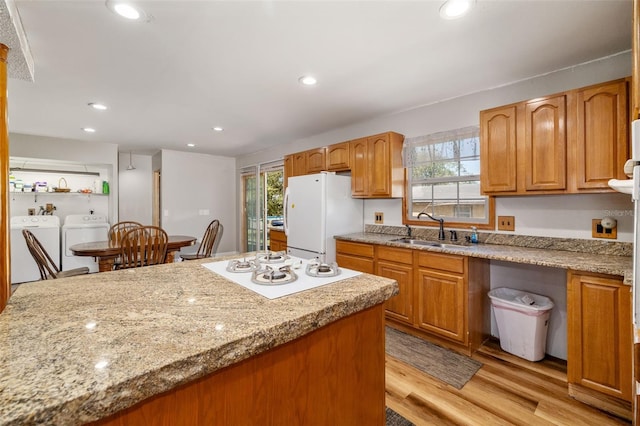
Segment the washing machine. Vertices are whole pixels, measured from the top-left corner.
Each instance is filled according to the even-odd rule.
[[[62,266],[63,271],[85,266],[89,268],[90,272],[98,272],[98,262],[93,257],[79,256],[73,255],[69,248],[76,244],[82,243],[108,240],[108,231],[110,226],[107,220],[106,216],[98,214],[70,215],[65,217],[61,230]]]
[[[15,284],[40,280],[40,275],[38,267],[27,247],[22,231],[24,229],[29,229],[39,241],[55,263],[58,268],[60,267],[60,220],[58,216],[42,215],[35,216],[17,216],[11,217],[10,221],[11,239],[10,243],[11,253],[11,284]]]

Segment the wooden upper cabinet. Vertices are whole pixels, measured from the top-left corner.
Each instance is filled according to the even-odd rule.
[[[288,185],[288,178],[292,176],[293,176],[293,155],[291,154],[289,155],[285,155],[284,158],[284,186],[287,187]]]
[[[350,158],[351,170],[352,196],[355,197],[362,197],[367,196],[368,186],[367,178],[368,180],[368,146],[366,138],[362,138],[350,142],[350,146],[351,160]]]
[[[566,186],[566,162],[567,148],[566,121],[567,117],[566,110],[566,95],[561,95],[540,100],[527,102],[524,109],[524,176],[525,182],[524,187],[526,191],[548,190],[564,190]]]
[[[404,172],[401,155],[404,136],[393,132],[376,135],[351,141],[351,158],[352,196],[364,198],[401,198],[404,193]]]
[[[306,152],[300,152],[292,154],[293,158],[293,172],[292,176],[298,176],[305,175],[307,171],[307,165],[306,161],[307,159]]]
[[[481,155],[481,187],[483,192],[513,192],[517,190],[516,179],[517,158],[516,131],[516,105],[504,107],[480,112],[480,119],[481,141],[480,145]]]
[[[327,170],[331,171],[335,171],[350,170],[350,142],[343,142],[336,144],[327,147],[326,152],[326,164]]]
[[[530,195],[589,192],[614,192],[608,186],[608,180],[614,178],[625,179],[623,167],[630,154],[628,114],[628,78],[564,92],[555,95],[491,109],[480,112],[481,192],[491,195]]]
[[[318,173],[326,169],[325,160],[325,147],[305,151],[306,159],[306,174]]]
[[[577,91],[576,97],[577,107],[575,147],[576,157],[576,169],[572,174],[575,178],[575,186],[577,190],[595,190],[602,189],[609,190],[608,184],[609,178],[626,179],[623,169],[624,164],[630,155],[628,129],[627,96],[627,80],[622,80],[612,83],[587,88]]]

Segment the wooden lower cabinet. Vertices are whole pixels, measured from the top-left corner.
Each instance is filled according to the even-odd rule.
[[[621,278],[602,275],[568,271],[567,316],[568,353],[567,374],[570,395],[584,402],[623,417],[630,418],[633,380],[632,375],[632,299],[631,286],[624,285]]]
[[[387,317],[412,325],[414,316],[413,311],[414,290],[413,279],[414,272],[413,267],[413,252],[409,249],[394,248],[383,246],[377,247],[376,275],[397,280],[399,288],[399,294],[388,300],[385,305]]]
[[[269,244],[271,251],[285,251],[287,248],[287,236],[283,231],[272,229],[269,232],[270,243]]]
[[[380,304],[336,321],[290,342],[278,346],[139,403],[104,419],[90,424],[103,426],[192,425],[196,426],[263,425],[339,425],[352,426],[385,424],[385,343],[383,306]]]
[[[339,240],[336,243],[336,263],[341,267],[347,268],[366,273],[373,274],[375,273],[374,262],[374,246],[370,244],[351,242]]]
[[[399,283],[399,294],[388,300],[385,304],[387,323],[393,327],[469,355],[475,351],[489,335],[490,308],[487,293],[489,289],[489,261],[485,259],[469,258],[465,256],[337,240],[336,244],[337,250],[337,262],[339,266],[394,279]]]
[[[466,326],[468,319],[465,296],[467,292],[465,276],[449,272],[420,267],[417,272],[418,303],[417,324],[419,328],[443,337],[465,344],[467,340]]]

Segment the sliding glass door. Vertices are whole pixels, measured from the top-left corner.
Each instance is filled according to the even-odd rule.
[[[242,251],[247,252],[265,250],[269,248],[269,227],[282,221],[284,196],[284,174],[283,163],[280,161],[275,163],[267,163],[243,169],[241,173],[242,181],[242,209],[243,213],[242,222]]]

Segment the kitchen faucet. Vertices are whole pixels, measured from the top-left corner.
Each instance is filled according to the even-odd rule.
[[[419,220],[422,215],[426,215],[427,216],[431,219],[435,221],[439,222],[439,231],[438,240],[442,241],[446,240],[444,229],[444,219],[440,218],[436,218],[429,214],[425,212],[420,212],[417,217]]]
[[[410,238],[412,237],[412,230],[410,226],[411,225],[406,224],[405,225],[407,229],[407,237]]]

